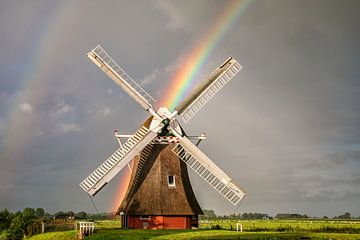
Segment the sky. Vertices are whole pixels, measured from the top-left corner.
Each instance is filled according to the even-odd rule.
[[[184,128],[190,136],[206,132],[208,138],[200,144],[200,148],[241,186],[249,193],[239,206],[234,207],[195,174],[190,175],[195,194],[202,208],[213,209],[219,214],[251,212],[307,214],[311,216],[334,216],[349,212],[354,216],[360,216],[360,30],[359,0],[339,0],[296,1],[292,0],[255,1],[250,2],[216,45],[192,82],[193,87],[229,56],[234,56],[243,67],[240,73],[213,98]],[[119,147],[112,133],[115,128],[124,134],[132,134],[149,115],[86,57],[86,53],[100,43],[129,75],[158,100],[165,96],[175,73],[215,23],[230,1],[105,1],[0,1],[0,209],[20,210],[26,207],[41,207],[50,212],[65,210],[95,212],[88,195],[77,185]],[[128,170],[126,169],[95,197],[94,201],[99,211],[113,211],[116,206],[121,183]]]

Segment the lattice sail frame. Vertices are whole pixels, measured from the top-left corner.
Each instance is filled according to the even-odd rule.
[[[206,79],[202,82],[200,84],[194,91],[190,93],[184,101],[176,107],[176,109],[183,120],[186,123],[202,109],[206,103],[210,101],[238,72],[243,68],[234,58],[230,57],[220,66]]]
[[[94,171],[85,179],[79,185],[91,196],[93,196],[100,190],[116,175],[145,147],[157,136],[157,133],[150,130],[144,126],[143,126],[130,138],[114,153]]]
[[[146,110],[152,107],[153,104],[157,101],[149,94],[137,83],[118,65],[102,47],[99,45],[96,47],[87,54],[90,59],[98,66],[116,83],[121,87],[133,98]]]
[[[188,139],[184,136],[180,141],[180,143],[176,144],[172,151],[183,161],[195,172],[201,177],[223,196],[234,205],[236,205],[246,196],[246,191],[240,187],[235,184],[233,180],[202,152]]]

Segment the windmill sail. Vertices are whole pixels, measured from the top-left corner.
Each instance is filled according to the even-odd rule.
[[[131,137],[114,153],[104,162],[92,173],[85,179],[79,185],[91,196],[93,196],[99,191],[116,175],[143,149],[157,136],[157,132],[150,130],[147,127],[143,126]]]
[[[178,105],[175,109],[185,122],[188,122],[210,99],[232,79],[242,68],[242,67],[234,58],[230,57],[221,65],[212,72],[209,77],[201,82],[198,87],[193,90],[185,99],[183,102]]]
[[[183,137],[177,145],[173,148],[173,152],[182,160],[193,170],[207,182],[216,190],[234,205],[238,204],[242,200],[246,194],[245,190],[235,184],[233,180],[225,173],[198,148],[187,138]]]
[[[152,108],[152,104],[157,101],[149,95],[145,90],[130,77],[105,51],[100,45],[97,46],[86,55],[99,67],[116,83],[135,100],[146,110]]]

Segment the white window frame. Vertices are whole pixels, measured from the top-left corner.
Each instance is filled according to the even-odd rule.
[[[141,215],[140,218],[140,220],[150,220],[151,218],[151,216],[149,215]],[[144,216],[149,216],[147,217],[142,217]]]
[[[168,175],[167,178],[167,182],[169,187],[176,187],[176,183],[175,178],[177,176],[173,175]],[[174,177],[173,178],[173,183],[170,183],[169,179],[170,181],[170,176]]]

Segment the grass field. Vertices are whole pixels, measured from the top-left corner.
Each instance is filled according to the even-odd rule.
[[[360,221],[328,220],[245,220],[237,221],[225,220],[221,221],[202,221],[200,224],[200,228],[204,229],[208,229],[216,227],[217,225],[224,229],[236,229],[236,223],[238,222],[243,225],[243,231],[247,231],[256,232],[264,231],[271,232],[271,231],[278,232],[325,232],[348,233],[360,233]]]
[[[144,240],[148,239],[157,240],[170,240],[175,239],[179,240],[194,239],[200,240],[211,239],[270,239],[274,240],[279,239],[279,240],[294,239],[309,239],[318,240],[322,239],[343,240],[351,240],[360,239],[360,234],[327,233],[298,233],[276,232],[243,232],[243,233],[225,230],[147,230],[133,230],[111,229],[100,229],[92,236],[84,238],[90,240]],[[59,232],[40,234],[29,238],[29,240],[50,240],[54,239],[59,240],[76,240],[76,231],[66,231],[64,232]]]
[[[37,240],[74,240],[78,239],[76,237],[77,232],[75,230],[71,230],[71,231],[52,232],[42,234],[38,234],[26,239]]]
[[[330,220],[326,221],[314,220],[260,220],[252,221],[242,220],[243,228],[244,232],[240,232],[225,230],[207,230],[212,224],[212,229],[217,225],[225,229],[236,228],[236,221],[224,221],[202,222],[200,226],[203,229],[195,230],[128,230],[119,228],[120,224],[119,221],[99,221],[95,222],[96,231],[94,235],[84,238],[88,240],[113,240],[121,239],[125,240],[136,239],[217,239],[316,239],[360,239],[360,221],[334,221]],[[67,240],[76,240],[76,231],[65,231],[61,232],[48,233],[36,235],[27,239],[34,240],[48,240],[52,239]]]

